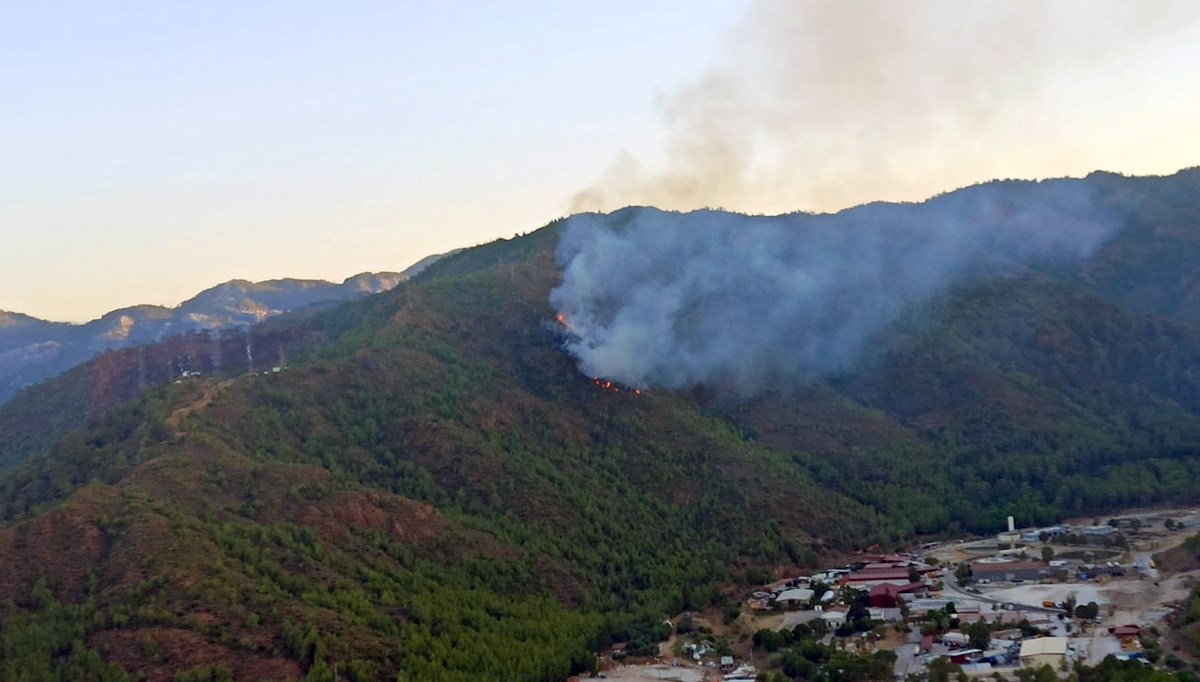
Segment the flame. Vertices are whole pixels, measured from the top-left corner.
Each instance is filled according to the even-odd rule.
[[[556,314],[555,318],[558,323],[569,331],[574,332],[575,330],[573,326],[569,322],[563,313],[560,312]]]
[[[610,380],[605,380],[598,377],[593,377],[593,384],[597,387],[605,391],[616,393],[621,393],[622,389],[619,384],[615,384]],[[627,387],[626,390],[627,393],[631,392],[635,395],[639,396],[643,393],[640,389],[635,388],[631,390]]]

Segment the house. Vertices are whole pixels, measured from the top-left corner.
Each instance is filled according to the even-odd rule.
[[[794,588],[780,592],[774,600],[777,607],[792,610],[804,608],[808,606],[815,593],[813,590],[804,588]]]
[[[1060,637],[1044,637],[1022,641],[1019,657],[1021,667],[1030,668],[1039,668],[1044,665],[1048,665],[1053,669],[1058,670],[1066,663],[1068,639]]]
[[[1037,581],[1047,576],[1049,571],[1045,566],[1039,563],[1019,562],[977,562],[972,565],[972,577],[977,582],[1002,582],[1025,581]]]

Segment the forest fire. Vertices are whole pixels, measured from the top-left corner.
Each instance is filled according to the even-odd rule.
[[[594,385],[606,391],[609,391],[615,393],[621,393],[623,388],[609,380],[605,380],[598,377],[594,377],[593,380]],[[640,396],[643,392],[639,389],[636,388],[632,389],[626,389],[625,392]]]
[[[624,388],[610,380],[602,379],[594,376],[593,381],[594,385],[605,391],[615,393],[625,393],[640,396],[642,393],[641,389],[635,388]],[[575,333],[575,330],[566,317],[564,313],[559,312],[555,314],[555,319],[558,324],[569,332]]]
[[[573,332],[575,331],[571,324],[569,323],[564,314],[560,312],[556,314],[556,321],[562,326],[569,331]]]

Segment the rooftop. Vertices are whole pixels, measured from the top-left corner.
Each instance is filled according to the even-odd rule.
[[[890,569],[872,569],[859,571],[846,576],[845,580],[851,582],[878,580],[887,580],[908,579],[908,569],[888,568]]]
[[[815,595],[814,590],[802,588],[795,588],[782,591],[776,598],[776,601],[808,601]]]
[[[972,567],[973,571],[992,572],[1005,572],[1019,570],[1040,570],[1046,568],[1043,564],[1032,562],[1022,562],[984,563],[976,562]]]
[[[1023,657],[1042,655],[1065,655],[1067,651],[1068,641],[1066,638],[1056,637],[1045,637],[1022,641],[1019,657]]]

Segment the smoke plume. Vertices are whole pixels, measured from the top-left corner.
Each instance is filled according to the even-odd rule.
[[[659,386],[675,389],[701,384],[731,386],[744,395],[785,382],[806,381],[846,368],[858,359],[866,342],[910,305],[926,300],[956,283],[1038,264],[1086,257],[1114,231],[1115,223],[1096,203],[1091,183],[1079,180],[990,183],[943,195],[923,204],[870,204],[831,215],[794,214],[775,217],[754,217],[708,210],[680,214],[651,208],[627,208],[611,214],[583,214],[570,217],[561,228],[556,256],[563,278],[549,300],[569,326],[566,345],[584,373],[635,387]]]
[[[829,211],[871,200],[918,200],[942,190],[999,177],[1062,177],[1107,167],[1137,173],[1169,172],[1195,163],[1193,146],[1183,149],[1168,140],[1189,137],[1200,103],[1184,85],[1200,55],[1200,14],[1191,0],[1006,0],[1000,3],[953,0],[755,0],[716,65],[691,83],[662,95],[658,103],[665,134],[662,152],[621,153],[595,184],[574,196],[570,212],[611,210],[629,204],[685,209],[717,206],[747,212]]]

